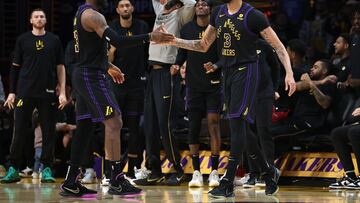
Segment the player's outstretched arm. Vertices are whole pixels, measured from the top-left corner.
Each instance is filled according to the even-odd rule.
[[[207,29],[206,29],[202,39],[200,40],[186,40],[178,38],[174,38],[176,39],[170,44],[172,45],[181,48],[185,49],[190,50],[201,52],[207,52],[210,47],[215,40],[216,40],[216,36],[217,32],[216,28],[210,25],[208,25]]]
[[[112,29],[108,26],[106,21],[103,15],[96,11],[88,9],[82,14],[81,18],[81,22],[85,30],[92,32],[97,32],[98,36],[107,40],[111,44],[118,48],[123,48],[140,45],[144,43],[149,41],[153,41],[158,43],[162,43],[169,42],[175,39],[173,34],[165,33],[160,30],[155,30],[149,34],[145,34],[130,36],[120,36]]]
[[[296,90],[296,84],[294,79],[289,56],[284,46],[274,31],[271,27],[267,27],[267,28],[260,32],[261,36],[274,48],[278,56],[286,71],[285,84],[285,90],[289,90],[289,96],[291,96]]]

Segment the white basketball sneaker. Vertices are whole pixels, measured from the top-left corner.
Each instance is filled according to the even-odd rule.
[[[209,187],[215,187],[219,186],[220,180],[219,175],[217,170],[213,170],[210,174],[209,177],[208,182],[209,180]]]
[[[201,171],[195,170],[192,176],[192,180],[189,183],[189,187],[202,187],[203,185],[203,177],[201,173],[199,172]]]

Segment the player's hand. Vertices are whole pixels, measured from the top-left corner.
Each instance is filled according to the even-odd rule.
[[[65,106],[67,103],[66,94],[64,93],[60,93],[59,98],[58,96],[59,104],[58,109],[62,110]]]
[[[66,129],[67,131],[71,131],[76,130],[76,125],[68,124],[66,124]]]
[[[10,109],[14,109],[15,98],[15,94],[14,93],[10,93],[7,98],[4,104],[4,106],[9,108]]]
[[[285,81],[285,91],[288,91],[288,95],[291,96],[296,90],[296,85],[293,75],[286,74]]]
[[[274,96],[276,101],[277,100],[280,98],[280,94],[277,92],[275,92]]]
[[[360,107],[357,108],[353,111],[352,116],[356,117],[359,116],[360,116]]]
[[[330,75],[326,77],[323,79],[323,84],[333,84],[337,82],[337,77],[334,75]]]
[[[308,73],[304,73],[303,75],[302,73],[300,80],[303,81],[307,81],[311,80],[311,79]]]
[[[165,5],[167,2],[167,0],[160,0],[160,4]]]
[[[175,40],[175,36],[173,34],[169,33],[168,33],[163,24],[156,29],[154,30],[150,33],[150,41],[157,44],[171,44]]]
[[[111,65],[108,70],[108,73],[112,78],[114,82],[114,83],[121,84],[125,81],[124,75],[118,67],[114,65]]]
[[[217,69],[213,66],[215,65],[211,62],[208,62],[204,64],[204,67],[206,71],[206,74],[208,74],[213,72]]]
[[[170,68],[170,74],[173,75],[179,74],[178,73],[180,69],[180,66],[178,65],[172,65]]]

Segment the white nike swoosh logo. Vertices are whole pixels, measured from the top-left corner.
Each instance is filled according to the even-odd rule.
[[[212,83],[210,84],[219,84],[221,82],[218,80],[214,81],[214,80],[209,81]]]
[[[226,15],[224,14],[219,15],[220,18]]]
[[[170,98],[170,96],[163,96],[163,100],[164,99]]]
[[[78,194],[80,191],[80,189],[78,188],[75,190],[65,187],[63,188],[73,193]]]
[[[177,181],[179,181],[180,182],[183,177],[182,175],[180,178],[176,177]]]
[[[247,69],[246,68],[248,67],[243,67],[241,68],[237,69],[240,71]]]

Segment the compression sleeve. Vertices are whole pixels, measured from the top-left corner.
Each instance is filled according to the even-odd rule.
[[[10,79],[9,92],[12,93],[16,93],[18,79],[20,71],[20,67],[12,65],[11,69],[10,70]]]
[[[103,34],[103,38],[108,42],[113,45],[117,48],[119,49],[123,48],[127,48],[144,44],[145,43],[150,41],[150,34],[145,34],[130,36],[121,36],[117,34],[114,30],[108,27],[109,28],[106,28]]]

